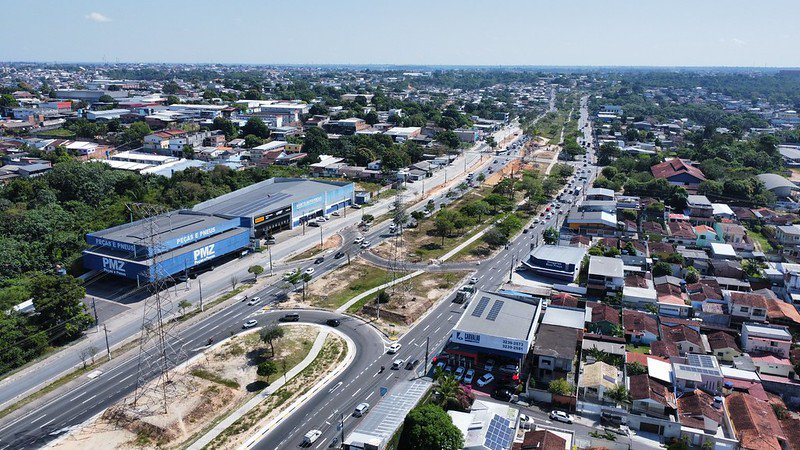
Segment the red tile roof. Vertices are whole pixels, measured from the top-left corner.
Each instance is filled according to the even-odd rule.
[[[678,175],[685,174],[690,175],[704,182],[706,178],[701,170],[685,162],[678,158],[674,158],[674,159],[652,166],[651,171],[655,178],[671,178]]]
[[[786,437],[772,408],[768,402],[758,399],[750,395],[736,392],[725,398],[725,403],[737,437],[742,447],[751,450],[782,450],[781,441],[786,441]]]
[[[731,349],[735,350],[736,352],[741,353],[740,349],[736,342],[735,338],[729,334],[724,332],[718,332],[707,335],[709,343],[712,350]]]
[[[530,431],[525,434],[522,443],[514,443],[512,447],[515,450],[529,449],[542,450],[562,450],[565,448],[567,441],[563,438],[552,432],[547,430],[538,430],[536,431]]]
[[[680,397],[677,401],[679,422],[683,425],[702,430],[705,429],[705,418],[715,421],[717,424],[721,424],[723,416],[722,410],[714,407],[713,404],[714,398],[710,395],[700,390],[687,393]]]
[[[627,310],[623,310],[623,324],[626,334],[638,334],[647,331],[658,337],[658,325],[655,318],[641,311],[631,310],[625,309]]]
[[[672,408],[676,408],[676,400],[672,391],[668,388],[646,374],[642,374],[629,377],[630,393],[633,400],[652,400],[666,407]]]

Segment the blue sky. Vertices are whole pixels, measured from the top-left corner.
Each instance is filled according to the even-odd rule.
[[[553,0],[549,1],[353,0],[316,1],[226,0],[41,0],[3,2],[4,19],[0,34],[0,61],[75,61],[259,63],[264,64],[434,64],[457,65],[541,65],[756,66],[800,66],[800,29],[796,22],[800,14],[799,0],[669,0]]]

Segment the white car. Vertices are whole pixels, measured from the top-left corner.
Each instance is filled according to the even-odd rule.
[[[473,382],[475,373],[474,369],[468,369],[463,379],[464,384],[470,384]]]
[[[298,268],[294,268],[296,269],[292,269],[284,274],[283,276],[284,280],[287,280],[296,274],[299,270]]]
[[[533,428],[534,422],[533,418],[525,414],[520,414],[519,417],[519,427],[522,429],[529,430]]]
[[[364,242],[364,238],[363,236],[359,236],[355,238],[354,243],[356,244],[360,244],[363,240]]]
[[[391,370],[398,370],[402,368],[404,363],[404,360],[400,358],[394,360],[391,368],[393,369]]]
[[[367,412],[370,407],[369,403],[363,402],[356,406],[356,407],[353,414],[355,417],[361,417]]]
[[[477,383],[479,387],[483,387],[489,384],[493,381],[494,381],[494,377],[491,373],[487,373],[478,379]]]
[[[456,368],[454,375],[456,381],[461,381],[462,378],[465,372],[465,368],[462,366],[460,366]]]
[[[255,320],[248,320],[243,324],[242,328],[245,329],[253,328],[253,327],[257,326],[258,322]]]
[[[550,412],[549,416],[551,420],[562,422],[569,424],[572,424],[574,419],[573,417],[565,412],[561,411],[554,410]]]
[[[312,275],[314,274],[315,270],[313,267],[308,267],[304,272],[305,274]]]
[[[304,435],[303,444],[307,446],[309,446],[318,440],[318,439],[322,434],[323,433],[319,430],[311,430]]]
[[[396,343],[392,343],[388,348],[387,353],[390,354],[394,354],[398,352],[402,345],[402,344],[395,342]]]
[[[476,284],[478,282],[478,278],[476,277],[471,277],[470,282],[470,284]]]
[[[364,249],[368,248],[371,244],[369,241],[363,241],[360,246],[363,250]]]
[[[261,302],[261,298],[256,296],[256,297],[251,298],[247,304],[250,306],[253,306],[258,304]]]

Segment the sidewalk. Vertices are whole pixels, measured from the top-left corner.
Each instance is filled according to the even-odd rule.
[[[187,450],[202,450],[226,429],[232,425],[256,406],[283,386],[286,382],[286,380],[290,380],[305,369],[316,359],[324,344],[329,332],[323,328],[316,338],[309,352],[301,362],[288,371],[285,377],[281,377],[277,379],[261,392],[248,401],[226,417],[205,434],[189,446]]]

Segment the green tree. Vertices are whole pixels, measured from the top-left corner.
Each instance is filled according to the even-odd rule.
[[[112,97],[109,95],[105,94],[100,97],[99,96],[98,102],[104,103],[108,103],[112,104],[116,103],[116,100]]]
[[[269,129],[262,119],[258,117],[250,117],[241,129],[241,133],[246,136],[249,135],[253,135],[263,139],[269,138],[270,134]]]
[[[457,149],[460,145],[460,140],[457,135],[452,131],[448,130],[437,133],[435,139],[439,142],[448,147],[452,149]]]
[[[558,243],[560,235],[559,231],[553,227],[549,227],[544,231],[542,236],[545,243],[549,245],[555,245]]]
[[[652,272],[653,276],[656,277],[664,276],[668,275],[672,275],[672,267],[668,262],[660,261],[653,265]]]
[[[263,266],[259,265],[253,265],[248,268],[248,272],[254,274],[254,279],[257,279],[259,275],[261,275],[264,271],[265,270]]]
[[[694,266],[689,266],[687,269],[686,273],[684,278],[687,283],[696,283],[699,281],[700,275],[696,268],[692,267]]]
[[[617,403],[624,404],[629,404],[633,401],[630,393],[624,384],[618,384],[611,389],[605,392],[605,397],[609,398]]]
[[[370,110],[364,117],[365,122],[370,125],[373,125],[379,122],[379,118],[377,112],[373,110]]]
[[[398,446],[402,450],[460,450],[464,444],[463,436],[460,431],[452,422],[450,417],[442,408],[437,405],[429,403],[412,409],[406,417]]]
[[[436,217],[434,221],[434,229],[437,235],[441,236],[442,240],[442,247],[444,246],[445,238],[451,234],[455,228],[455,226],[451,217],[442,211]]]
[[[184,158],[188,159],[193,160],[195,156],[195,151],[192,145],[188,144],[187,144],[183,146],[182,150],[182,154]]]
[[[173,95],[169,95],[166,100],[166,104],[169,105],[176,104],[180,103],[180,99],[177,96]]]
[[[218,117],[214,119],[211,128],[213,130],[218,130],[222,131],[228,141],[236,137],[238,133],[238,127],[230,120],[223,117]]]
[[[0,107],[6,107],[10,108],[14,107],[18,107],[19,105],[18,101],[10,94],[4,94],[0,95]]]
[[[244,146],[246,148],[253,148],[263,144],[263,140],[259,137],[255,135],[251,134],[249,134],[244,137],[245,141]]]
[[[572,394],[574,389],[573,385],[563,378],[558,378],[549,382],[548,387],[548,391],[553,394],[567,396]]]
[[[0,314],[0,373],[5,373],[24,364],[42,354],[48,346],[47,332],[37,330],[24,316],[12,312]]]
[[[86,294],[80,280],[71,276],[57,276],[38,273],[31,277],[31,292],[33,299],[33,304],[37,313],[33,318],[38,327],[43,330],[47,330],[51,340],[66,342],[80,336],[82,332],[93,323],[93,317],[89,315],[85,305],[82,301]]]
[[[274,358],[275,353],[274,349],[274,345],[275,341],[282,339],[285,335],[285,329],[280,326],[271,326],[265,328],[261,330],[260,335],[262,342],[266,343],[270,346],[271,354]]]
[[[192,306],[191,302],[185,299],[182,299],[178,304],[179,309],[181,310],[181,314],[184,315],[186,314],[186,310]]]
[[[127,143],[140,145],[142,142],[144,137],[152,133],[152,131],[147,123],[140,121],[131,124],[123,133],[123,138],[126,144]]]
[[[257,376],[265,378],[266,382],[269,383],[269,378],[274,374],[278,373],[278,367],[274,360],[267,360],[259,363],[257,367]]]
[[[390,295],[384,290],[380,290],[376,298],[376,302],[379,304],[385,304],[389,302],[390,300]]]
[[[648,369],[642,364],[638,362],[633,362],[626,365],[627,373],[629,377],[643,374],[648,373]]]
[[[177,83],[173,81],[168,81],[170,82],[165,83],[162,88],[162,93],[166,94],[171,95],[175,94],[179,92],[181,88],[180,87]]]

